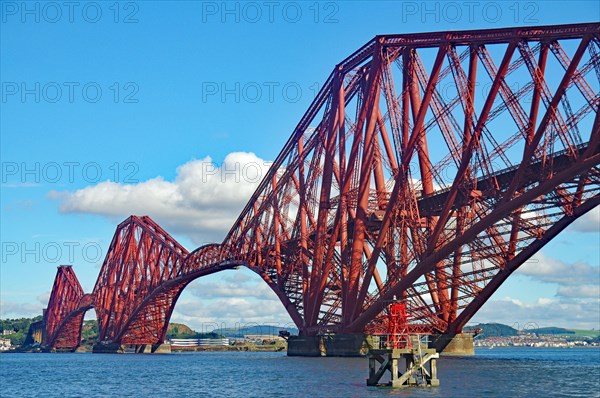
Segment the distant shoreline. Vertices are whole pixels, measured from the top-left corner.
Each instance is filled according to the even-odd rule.
[[[474,346],[475,350],[480,350],[503,349],[600,349],[600,346],[595,346],[590,345],[586,346],[581,346],[555,347],[541,346],[537,347],[527,346],[496,346],[492,347],[488,346]]]
[[[258,346],[254,347],[244,346],[229,346],[227,347],[205,347],[183,348],[171,348],[171,353],[192,353],[215,352],[237,352],[241,353],[256,352],[286,352],[287,348],[279,346],[280,347]],[[583,346],[561,347],[540,347],[518,346],[497,346],[491,347],[485,346],[475,347],[476,351],[500,350],[505,349],[515,350],[520,349],[600,349],[600,346]],[[16,350],[10,350],[0,351],[0,354],[15,354],[38,353],[43,353],[46,351],[28,349],[24,350],[14,349]],[[83,349],[79,349],[74,352],[76,353],[92,353],[91,348],[87,348]],[[132,353],[134,352],[126,352],[126,354]],[[53,352],[60,354],[61,352]]]

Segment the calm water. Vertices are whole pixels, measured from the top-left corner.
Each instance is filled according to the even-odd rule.
[[[155,355],[122,354],[118,355],[77,353],[73,354],[0,354],[0,397],[69,397],[73,396],[102,397],[112,396],[127,397],[147,396],[152,397],[345,397],[411,396],[424,397],[600,397],[600,349],[520,349],[496,348],[479,350],[474,358],[443,358],[437,363],[441,387],[399,389],[367,387],[365,381],[369,369],[365,358],[308,358],[288,357],[283,353],[186,353]]]

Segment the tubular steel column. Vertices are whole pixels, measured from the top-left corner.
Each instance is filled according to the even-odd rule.
[[[456,335],[508,276],[573,221],[600,203],[600,92],[600,23],[464,31],[384,35],[375,37],[337,65],[301,119],[222,243],[204,246],[190,253],[150,218],[132,216],[118,226],[92,294],[85,297],[70,268],[60,269],[46,315],[48,342],[55,344],[57,330],[68,347],[78,344],[74,326],[93,300],[103,344],[143,344],[156,346],[162,342],[177,299],[189,282],[205,275],[244,265],[260,276],[276,294],[307,342],[326,334],[358,334],[383,329],[386,305],[395,295],[406,310],[411,333]]]

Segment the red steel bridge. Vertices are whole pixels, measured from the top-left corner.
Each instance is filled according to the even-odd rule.
[[[394,297],[406,307],[410,331],[456,335],[507,278],[567,226],[600,203],[600,23],[581,24],[468,31],[378,35],[336,66],[222,243],[202,246],[190,253],[149,217],[131,216],[118,226],[92,293],[85,294],[70,266],[59,267],[45,316],[44,346],[51,348],[76,348],[80,343],[84,311],[94,308],[99,321],[99,343],[157,345],[164,341],[168,324],[179,295],[192,280],[241,265],[257,273],[273,290],[304,337],[327,333],[361,333],[381,330],[387,306]]]

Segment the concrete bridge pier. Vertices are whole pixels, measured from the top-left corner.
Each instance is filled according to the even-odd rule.
[[[442,334],[430,336],[430,340],[429,347],[436,349],[437,352],[441,352],[441,356],[472,356],[476,353],[474,351],[473,334],[462,333],[460,334],[452,335]]]
[[[341,357],[354,357],[365,356],[372,345],[372,336],[368,336],[361,334],[333,334],[331,335],[303,336],[290,336],[288,340],[288,356],[299,356],[316,357],[320,356]]]
[[[108,343],[98,342],[93,346],[92,351],[94,353],[107,353],[111,354],[118,353],[122,353],[124,352],[123,348],[120,344],[114,343]]]
[[[93,347],[93,353],[137,353],[141,354],[160,353],[171,353],[171,346],[169,343],[161,344],[145,344],[127,345],[123,345],[115,343],[96,343]]]
[[[334,334],[330,335],[304,336],[290,336],[288,340],[288,356],[299,356],[316,357],[320,356],[343,357],[356,357],[365,356],[370,350],[379,348],[379,336],[373,336],[361,334]],[[444,334],[429,336],[429,347],[441,353],[442,356],[470,356],[474,355],[473,335],[469,334],[459,334],[452,336]]]

